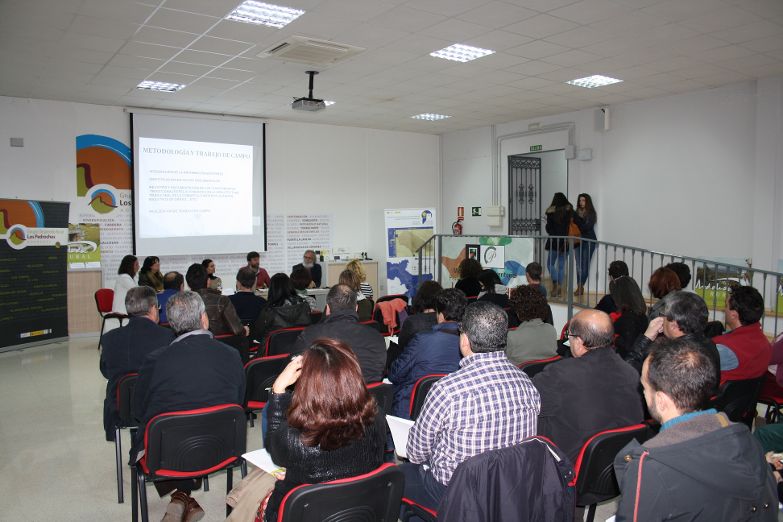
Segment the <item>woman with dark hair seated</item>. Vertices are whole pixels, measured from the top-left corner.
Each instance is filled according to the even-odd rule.
[[[218,292],[222,292],[222,282],[221,278],[215,275],[216,267],[214,261],[210,259],[204,259],[201,263],[205,270],[207,275],[207,289],[217,290]]]
[[[278,273],[271,278],[266,306],[262,309],[254,325],[251,337],[263,345],[269,332],[279,329],[297,326],[307,326],[311,323],[310,310],[310,305],[298,295],[291,282],[290,278],[285,273]]]
[[[534,287],[527,285],[522,285],[511,291],[510,303],[520,322],[516,330],[510,330],[507,337],[506,354],[512,363],[517,364],[528,361],[548,358],[557,355],[557,334],[553,326],[545,321],[549,312],[549,308],[546,298]]]
[[[154,289],[158,293],[163,291],[163,276],[160,271],[160,265],[159,258],[155,256],[146,257],[138,274],[138,286],[147,286]]]
[[[346,344],[333,339],[318,339],[300,356],[295,357],[277,378],[272,386],[268,404],[268,430],[264,439],[264,446],[269,452],[274,463],[285,468],[285,476],[274,482],[273,489],[266,496],[243,497],[240,503],[253,502],[265,522],[276,521],[281,501],[289,491],[301,484],[311,484],[351,477],[371,472],[382,464],[386,439],[386,423],[373,397],[366,388],[356,356]],[[296,388],[291,393],[286,389],[295,384]],[[229,520],[241,520],[231,516]]]
[[[454,288],[464,291],[466,297],[476,297],[481,291],[481,284],[478,279],[482,269],[481,264],[475,258],[466,258],[458,265],[459,279]]]
[[[509,304],[507,293],[507,288],[503,285],[499,276],[495,270],[491,269],[484,269],[479,275],[478,279],[482,286],[482,290],[479,294],[479,301],[489,301],[503,308],[507,308]]]
[[[399,351],[402,351],[412,338],[418,333],[424,331],[429,331],[437,323],[436,302],[436,297],[442,289],[441,285],[437,281],[429,280],[421,283],[412,301],[412,308],[413,314],[409,316],[402,325],[398,338]]]
[[[291,283],[297,294],[309,304],[311,311],[320,311],[316,301],[315,297],[308,294],[307,290],[312,282],[312,278],[308,269],[300,265],[293,266],[293,269],[290,278]]]
[[[624,276],[611,281],[609,286],[610,294],[617,307],[617,311],[610,314],[614,323],[615,338],[614,343],[617,353],[625,359],[628,351],[633,345],[638,336],[644,333],[648,324],[646,313],[646,305],[639,286],[633,278]]]
[[[663,298],[670,293],[681,289],[680,280],[676,272],[668,268],[661,267],[653,272],[648,283],[648,287],[653,297],[659,300],[650,307],[648,315],[649,320],[655,319],[663,314]]]

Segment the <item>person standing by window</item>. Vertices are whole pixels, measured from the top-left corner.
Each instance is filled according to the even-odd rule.
[[[597,239],[594,229],[597,219],[597,214],[590,195],[582,192],[578,197],[576,212],[573,215],[573,221],[579,228],[582,240],[579,245],[575,246],[575,252],[577,280],[578,286],[574,293],[575,296],[581,296],[584,292],[584,285],[588,278],[591,261],[596,245],[595,240]]]

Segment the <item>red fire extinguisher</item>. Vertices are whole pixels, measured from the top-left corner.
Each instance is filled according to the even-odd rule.
[[[463,232],[463,226],[461,222],[464,220],[464,207],[461,206],[457,208],[457,219],[452,225],[452,231],[453,235],[461,236]]]

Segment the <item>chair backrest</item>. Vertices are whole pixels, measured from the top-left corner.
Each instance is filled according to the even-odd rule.
[[[712,407],[725,413],[732,422],[743,422],[750,428],[756,416],[756,404],[766,376],[764,375],[757,378],[744,380],[728,381],[723,384],[717,396],[712,402]]]
[[[246,386],[245,405],[247,406],[250,401],[266,403],[268,399],[269,391],[274,381],[288,363],[290,357],[286,354],[256,358],[248,362],[245,366]]]
[[[320,322],[323,317],[324,313],[321,311],[312,311],[311,309],[310,316],[311,324],[315,324],[319,322]]]
[[[125,375],[120,378],[117,384],[116,391],[116,405],[121,424],[121,427],[129,427],[135,424],[131,409],[133,402],[133,397],[138,377],[138,372],[133,372]]]
[[[246,451],[246,418],[244,408],[236,404],[224,404],[205,408],[159,414],[151,419],[147,424],[144,436],[145,455],[143,461],[145,472],[161,477],[191,478],[201,476],[223,468],[241,457]]]
[[[106,288],[102,288],[95,291],[94,296],[96,304],[97,309],[100,314],[110,313],[112,310],[114,295],[113,289]]]
[[[395,464],[387,463],[373,471],[364,475],[317,484],[299,486],[290,491],[283,499],[278,510],[278,522],[299,522],[348,521],[363,522],[369,521],[378,522],[397,522],[404,484],[404,475]]]
[[[415,383],[411,393],[409,412],[411,420],[416,420],[422,409],[427,395],[429,391],[436,382],[447,374],[440,373],[438,374],[430,374],[422,377]]]
[[[574,468],[576,476],[572,484],[576,487],[577,505],[583,506],[605,501],[618,496],[620,493],[613,467],[614,460],[618,452],[627,444],[635,439],[641,443],[647,440],[650,435],[650,427],[646,424],[638,424],[630,426],[601,431],[588,439],[582,447],[576,461]]]
[[[290,354],[294,347],[297,338],[305,327],[303,326],[292,327],[280,329],[272,331],[267,335],[264,354],[265,356],[285,354]]]
[[[382,331],[382,324],[375,320],[368,320],[366,321],[361,321],[359,324],[367,325],[380,332]]]
[[[390,301],[396,299],[400,299],[406,302],[406,306],[408,302],[408,296],[404,294],[391,294],[389,295],[379,297],[375,303],[376,304],[387,301]]]
[[[393,401],[394,385],[382,382],[367,383],[367,387],[370,392],[375,398],[378,405],[382,409],[384,414],[391,414],[391,412]]]
[[[561,360],[563,358],[558,355],[545,359],[541,359],[523,362],[518,364],[518,367],[522,370],[531,378],[542,371],[547,365]]]

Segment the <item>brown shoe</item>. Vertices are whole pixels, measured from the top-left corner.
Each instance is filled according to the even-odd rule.
[[[167,508],[164,516],[161,522],[182,522],[189,503],[189,499],[188,495],[180,491],[175,491],[171,496],[171,500]]]
[[[205,513],[201,507],[196,500],[190,497],[186,512],[184,517],[183,522],[196,522],[200,520],[204,517]]]

